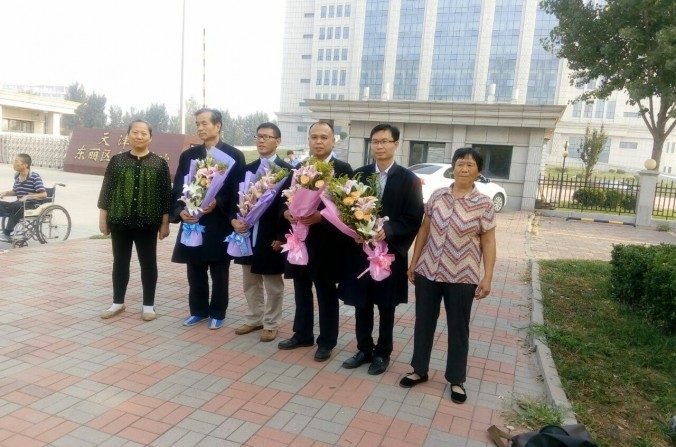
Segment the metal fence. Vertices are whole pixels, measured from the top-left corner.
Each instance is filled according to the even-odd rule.
[[[661,217],[667,219],[676,219],[676,183],[672,180],[659,180],[656,186],[655,199],[654,197],[652,216]]]
[[[619,214],[635,214],[639,188],[639,184],[636,178],[604,178],[594,177],[587,182],[582,178],[562,174],[558,175],[545,175],[540,177],[538,189],[538,197],[535,207],[547,209],[572,209],[582,211],[594,211]]]
[[[39,134],[13,133],[2,133],[0,136],[0,162],[5,163],[11,163],[18,153],[26,153],[31,156],[33,165],[37,166],[62,169],[69,142],[69,137]]]

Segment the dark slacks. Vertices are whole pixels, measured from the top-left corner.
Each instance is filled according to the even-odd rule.
[[[415,373],[422,376],[428,373],[431,354],[437,322],[440,312],[440,304],[443,299],[446,312],[448,339],[447,361],[445,375],[446,380],[453,384],[463,384],[466,379],[467,361],[469,345],[469,328],[472,304],[474,300],[474,293],[477,285],[472,284],[450,283],[432,281],[416,273],[415,280],[416,312],[414,335],[414,349],[411,364]]]
[[[393,349],[393,331],[395,310],[395,306],[387,304],[377,304],[380,319],[378,341],[375,345],[372,335],[374,324],[374,308],[375,304],[371,295],[366,297],[366,302],[355,307],[355,329],[358,349],[363,352],[368,356],[372,355],[379,357],[389,358]]]
[[[120,305],[124,302],[130,274],[130,263],[132,251],[132,245],[135,245],[141,272],[141,280],[143,291],[143,305],[153,306],[154,302],[158,273],[156,256],[157,252],[157,236],[159,227],[127,228],[116,228],[112,226],[111,235],[113,258],[112,280],[113,284],[113,302]]]
[[[313,330],[314,322],[314,306],[312,288],[313,282],[317,293],[317,297],[319,320],[319,335],[317,339],[317,346],[333,350],[337,343],[339,316],[339,305],[336,284],[330,281],[322,280],[312,280],[309,272],[304,269],[298,269],[302,271],[294,276],[294,291],[296,308],[293,327],[294,333],[294,338],[301,342],[311,342],[315,339]]]
[[[5,235],[10,235],[17,223],[23,218],[24,206],[24,202],[16,200],[18,201],[0,201],[0,217],[5,217],[7,218],[4,230]],[[30,203],[30,202],[25,205],[29,210],[38,206]]]
[[[189,300],[190,316],[209,317],[216,319],[224,319],[229,300],[229,260],[226,261],[200,264],[187,263],[187,275],[189,286]],[[209,282],[208,277],[209,273],[212,281],[211,298],[209,300]]]

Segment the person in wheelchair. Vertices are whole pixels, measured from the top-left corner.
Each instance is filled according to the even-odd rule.
[[[0,216],[7,218],[5,227],[0,234],[0,241],[11,242],[11,235],[17,223],[23,218],[24,210],[36,208],[47,198],[47,192],[44,186],[42,179],[39,174],[31,170],[32,159],[28,154],[22,153],[17,155],[13,163],[13,167],[16,172],[12,189],[8,191],[0,192],[0,199],[10,196],[16,196],[18,200],[14,201],[0,200]]]

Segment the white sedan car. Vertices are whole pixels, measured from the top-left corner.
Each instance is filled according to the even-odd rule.
[[[424,163],[411,166],[408,168],[420,178],[422,183],[423,200],[425,204],[433,192],[438,189],[450,186],[454,181],[452,177],[453,171],[451,164],[433,163]],[[505,205],[507,196],[503,188],[481,174],[475,183],[477,190],[491,199],[496,212],[501,211]]]

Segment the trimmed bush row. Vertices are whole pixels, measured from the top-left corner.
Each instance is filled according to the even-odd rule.
[[[612,209],[616,209],[620,207],[628,211],[634,211],[636,206],[636,196],[630,193],[625,193],[621,191],[604,189],[600,188],[584,187],[574,192],[573,199],[584,207],[596,207]]]
[[[661,244],[653,246],[631,245],[615,245],[612,251],[611,268],[611,296],[618,301],[625,303],[645,316],[653,323],[660,327],[670,334],[676,333],[676,245],[668,244]]]

